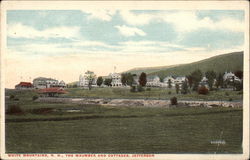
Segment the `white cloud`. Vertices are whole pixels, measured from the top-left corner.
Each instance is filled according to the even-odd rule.
[[[123,19],[124,20],[129,24],[134,25],[144,25],[149,23],[152,19],[156,18],[156,15],[152,14],[135,14],[128,10],[122,10],[119,12]]]
[[[82,10],[82,12],[89,14],[89,17],[87,18],[92,19],[98,19],[104,21],[109,21],[113,18],[112,17],[116,12],[116,10],[110,10],[100,9],[98,10]]]
[[[7,30],[7,35],[12,38],[31,38],[29,39],[40,38],[77,38],[79,35],[79,27],[69,27],[63,26],[50,28],[42,30],[39,30],[34,28],[30,26],[24,25],[20,23],[17,23],[13,24],[9,24]]]
[[[216,29],[227,30],[235,32],[243,32],[244,30],[244,22],[241,21],[230,17],[225,18],[225,17],[222,18],[217,21],[212,20],[211,18],[207,17],[202,18],[202,19],[198,18],[195,11],[190,11],[168,12],[163,12],[149,13],[151,14],[145,13],[134,13],[130,11],[126,11],[122,10],[120,14],[125,22],[131,25],[144,25],[148,24],[152,22],[158,22],[156,21],[166,22],[174,25],[176,31],[181,32],[188,32],[203,28],[205,29],[209,29],[216,30]]]
[[[138,35],[141,36],[145,36],[146,34],[145,32],[140,29],[139,29],[135,27],[129,27],[124,25],[120,26],[116,25],[118,26],[115,26],[119,31],[121,34],[127,37],[132,36]]]

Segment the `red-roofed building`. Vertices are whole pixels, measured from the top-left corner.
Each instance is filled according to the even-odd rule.
[[[38,90],[38,93],[42,94],[46,96],[52,97],[56,96],[60,94],[63,94],[68,93],[62,88],[58,87],[54,87],[52,88],[46,88]]]
[[[21,82],[15,86],[15,89],[33,89],[33,87],[32,83],[28,82]]]

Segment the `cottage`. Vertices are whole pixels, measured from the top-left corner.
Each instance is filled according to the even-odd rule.
[[[88,86],[89,82],[88,78],[87,80],[87,75],[82,75],[82,73],[79,77],[78,87],[79,86],[80,87],[84,87]]]
[[[151,87],[160,87],[161,85],[160,78],[157,76],[149,76],[148,78],[147,76],[147,81],[146,86]]]
[[[94,72],[90,71],[88,71],[84,73],[84,75],[81,74],[79,77],[79,80],[77,85],[79,86],[77,87],[88,87],[91,81],[91,86],[96,86],[97,77],[96,79]]]
[[[237,81],[241,82],[241,81],[237,76],[236,77],[234,73],[230,72],[225,72],[223,76],[223,80],[225,81],[234,82],[232,81]]]
[[[188,79],[184,76],[178,76],[180,77],[176,77],[174,83],[177,84],[181,85]]]
[[[54,87],[60,87],[58,80],[52,79],[53,78],[37,77],[39,78],[35,78],[33,81],[34,88],[39,89]]]
[[[169,87],[169,83],[171,83],[171,87],[172,85],[174,88],[175,84],[175,82],[174,84],[175,80],[172,76],[168,76],[164,78],[163,81],[163,86],[165,87]]]
[[[112,79],[111,86],[114,87],[121,87],[122,85],[121,78],[121,74],[117,73],[113,72],[115,73],[110,73],[108,77]]]
[[[15,89],[33,89],[33,87],[32,83],[28,82],[21,82],[15,86]]]
[[[65,88],[66,86],[66,84],[62,79],[59,83],[59,87]]]

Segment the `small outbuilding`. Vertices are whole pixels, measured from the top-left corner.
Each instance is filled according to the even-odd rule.
[[[46,88],[38,90],[38,93],[48,97],[54,97],[60,95],[58,94],[63,94],[68,93],[62,88],[58,87],[55,87],[51,88]]]

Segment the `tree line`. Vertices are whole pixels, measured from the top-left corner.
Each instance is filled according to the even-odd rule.
[[[243,72],[239,70],[234,72],[235,76],[241,79],[241,81],[240,82],[235,80],[235,77],[233,79],[227,80],[229,79],[225,80],[223,78],[223,73],[216,73],[215,71],[211,70],[207,71],[203,74],[201,70],[198,69],[185,76],[186,80],[181,84],[175,84],[176,92],[178,93],[180,92],[184,94],[188,93],[190,90],[197,91],[198,91],[199,87],[206,87],[205,85],[201,83],[203,77],[204,75],[207,79],[207,84],[209,88],[209,90],[212,90],[220,88],[227,88],[228,86],[233,87],[234,90],[242,90],[243,88]],[[122,73],[121,76],[121,81],[122,85],[131,87],[137,85],[137,82],[135,82],[135,77],[137,76],[136,74],[128,73]],[[103,84],[107,86],[111,86],[112,80],[111,78],[107,78],[103,79],[102,77],[98,77],[96,82],[99,87]],[[143,71],[138,78],[138,82],[140,87],[145,87],[147,82],[147,74]],[[172,84],[173,82],[169,79],[167,83],[168,84],[168,88],[172,88]],[[93,76],[91,76],[90,80],[92,83]]]

